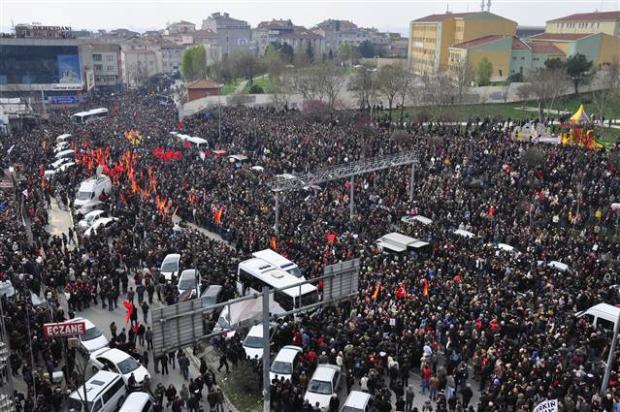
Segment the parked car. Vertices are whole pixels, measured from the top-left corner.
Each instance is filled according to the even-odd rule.
[[[247,359],[253,360],[256,359],[262,359],[265,340],[263,337],[263,324],[258,324],[250,328],[246,336],[243,341],[242,345]],[[271,327],[270,332],[271,334]]]
[[[108,228],[115,224],[119,219],[114,217],[102,217],[95,220],[91,225],[84,233],[83,237],[90,237],[94,233],[102,229]]]
[[[372,399],[371,395],[365,392],[359,391],[351,391],[348,396],[340,412],[369,412],[372,405]]]
[[[70,394],[63,409],[64,411],[77,412],[113,412],[118,410],[123,403],[127,392],[125,384],[122,378],[119,374],[107,371],[99,371],[93,376],[83,385]],[[86,408],[83,406],[85,399],[87,404]],[[86,391],[86,398],[83,398]]]
[[[63,172],[76,165],[76,163],[71,161],[70,161],[62,163],[59,167],[52,169],[48,169],[44,171],[44,176],[49,179],[57,173],[59,172]]]
[[[143,366],[133,357],[120,349],[114,348],[103,348],[91,354],[90,361],[93,371],[105,370],[119,373],[127,386],[129,379],[132,373],[136,381],[136,386],[142,386],[144,379],[148,376],[150,380],[150,375],[147,369]]]
[[[314,372],[308,385],[303,399],[309,401],[310,405],[315,406],[318,402],[319,408],[327,408],[329,405],[331,397],[338,394],[338,388],[340,383],[341,373],[340,367],[332,364],[319,364]]]
[[[292,381],[293,372],[299,367],[303,351],[301,347],[290,345],[282,347],[272,362],[270,369],[270,381],[277,379],[279,380],[283,378]]]
[[[100,329],[89,320],[81,317],[77,317],[67,321],[68,323],[79,322],[84,322],[86,331],[83,335],[79,336],[79,340],[81,349],[87,353],[91,353],[108,346],[109,342]]]
[[[153,406],[155,402],[153,397],[149,393],[145,392],[134,392],[129,394],[118,412],[153,412],[154,409]]]
[[[77,224],[78,228],[80,231],[84,231],[91,227],[94,222],[101,217],[102,214],[105,213],[103,210],[98,209],[89,212],[86,214],[84,216]]]
[[[196,292],[200,291],[202,287],[200,272],[196,269],[187,269],[182,271],[177,284],[178,293],[179,301],[181,302],[189,300],[195,298],[200,294]]]
[[[160,273],[167,281],[171,281],[173,277],[177,278],[180,270],[180,260],[181,254],[168,254],[164,259],[160,267]]]

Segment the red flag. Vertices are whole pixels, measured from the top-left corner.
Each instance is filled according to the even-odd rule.
[[[429,296],[429,283],[427,279],[423,279],[423,287],[422,291],[424,296]]]
[[[177,124],[177,129],[182,130],[184,130],[184,122],[181,120],[179,120]]]
[[[334,245],[336,237],[336,233],[331,232],[333,233],[327,233],[326,237],[330,245]]]
[[[187,141],[184,141],[183,146],[184,148],[189,149],[192,147],[191,142]]]
[[[377,301],[381,288],[381,282],[377,280],[374,291],[372,297],[373,295],[373,300]]]
[[[44,166],[45,165],[41,164],[40,163],[39,172],[40,177],[43,177],[44,175]]]

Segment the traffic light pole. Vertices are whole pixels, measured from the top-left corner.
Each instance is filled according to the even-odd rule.
[[[269,369],[270,371],[270,324],[269,301],[270,289],[265,285],[262,290],[262,309],[263,343],[263,354],[262,358],[263,368],[263,412],[270,412],[270,394],[271,386]]]

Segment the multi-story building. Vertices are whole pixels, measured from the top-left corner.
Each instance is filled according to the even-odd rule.
[[[30,38],[0,37],[0,91],[4,97],[17,97],[35,92],[45,98],[66,97],[65,101],[71,100],[76,101],[81,93],[94,87],[94,79],[90,46],[77,39],[52,38]]]
[[[548,32],[528,38],[528,42],[534,44],[550,44],[560,49],[568,57],[577,54],[582,54],[597,67],[609,64],[620,58],[620,37],[612,36],[602,32],[596,33],[546,33]]]
[[[183,45],[179,45],[173,42],[166,41],[161,44],[162,66],[162,71],[165,73],[172,73],[180,70],[182,62],[183,54],[187,46]]]
[[[15,27],[15,37],[20,38],[73,38],[75,37],[70,26],[45,26],[38,23],[34,23],[30,24],[17,24]]]
[[[96,89],[120,89],[122,86],[121,53],[121,45],[113,43],[91,42],[91,51],[93,66],[95,85]]]
[[[521,39],[525,39],[538,34],[544,33],[545,29],[544,27],[540,26],[517,26],[516,36]]]
[[[512,76],[517,79],[521,78],[532,70],[543,67],[546,60],[552,58],[559,58],[564,60],[566,56],[560,49],[552,45],[527,44],[515,36],[489,35],[451,46],[449,50],[449,74],[455,78],[465,75],[465,77],[472,81],[477,79],[477,69],[480,62],[484,59],[491,63],[491,82],[499,82],[508,80]]]
[[[449,47],[485,36],[492,35],[498,35],[515,36],[517,23],[513,21],[491,13],[482,11],[483,12],[433,14],[410,22],[409,52],[409,65],[416,74],[423,75],[434,74],[441,70],[448,68]]]
[[[138,39],[132,39],[121,44],[121,62],[123,83],[126,87],[135,88],[143,85],[148,78],[154,75],[162,72],[162,55],[160,47],[154,44],[150,44]]]
[[[167,27],[168,34],[190,33],[195,31],[197,26],[193,23],[187,21],[181,20],[181,21],[170,24]]]
[[[358,26],[351,22],[346,20],[337,20],[329,19],[317,24],[313,29],[313,31],[323,37],[323,40],[325,53],[335,54],[340,46],[340,45],[344,43],[356,46],[369,38],[369,34],[366,30],[358,28]]]
[[[295,28],[291,20],[275,20],[260,22],[256,28],[252,29],[252,40],[253,46],[259,56],[264,55],[266,49],[269,44],[279,42],[279,37],[280,35],[294,32]]]
[[[294,32],[288,32],[277,34],[276,41],[283,44],[287,44],[292,47],[294,51],[298,52],[300,51],[305,52],[310,49],[315,60],[320,59],[323,53],[324,49],[323,37],[318,34],[306,29],[302,27],[296,26]]]
[[[237,51],[249,51],[252,38],[252,34],[250,26],[246,21],[231,18],[227,12],[222,14],[218,12],[213,14],[203,21],[202,26],[202,30],[210,30],[216,34],[219,47],[221,51],[221,57],[228,56]]]
[[[620,37],[620,11],[610,11],[608,12],[598,12],[574,14],[556,19],[551,20],[546,22],[545,32],[556,34],[576,34],[603,33],[612,36]]]

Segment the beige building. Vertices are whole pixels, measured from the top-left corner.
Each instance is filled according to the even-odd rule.
[[[575,34],[600,33],[620,37],[620,11],[611,11],[609,12],[599,12],[575,14],[548,21],[546,23],[545,33],[557,34]]]
[[[422,75],[434,74],[441,70],[447,69],[449,62],[449,48],[454,45],[490,35],[498,35],[515,36],[517,27],[517,23],[513,21],[489,12],[474,12],[470,13],[451,13],[430,15],[410,22],[409,50],[408,55],[410,68],[417,74]]]
[[[125,87],[132,88],[138,87],[145,83],[148,78],[154,75],[162,72],[162,55],[160,47],[156,45],[152,45],[140,40],[129,40],[121,45],[121,58],[122,76]]]

